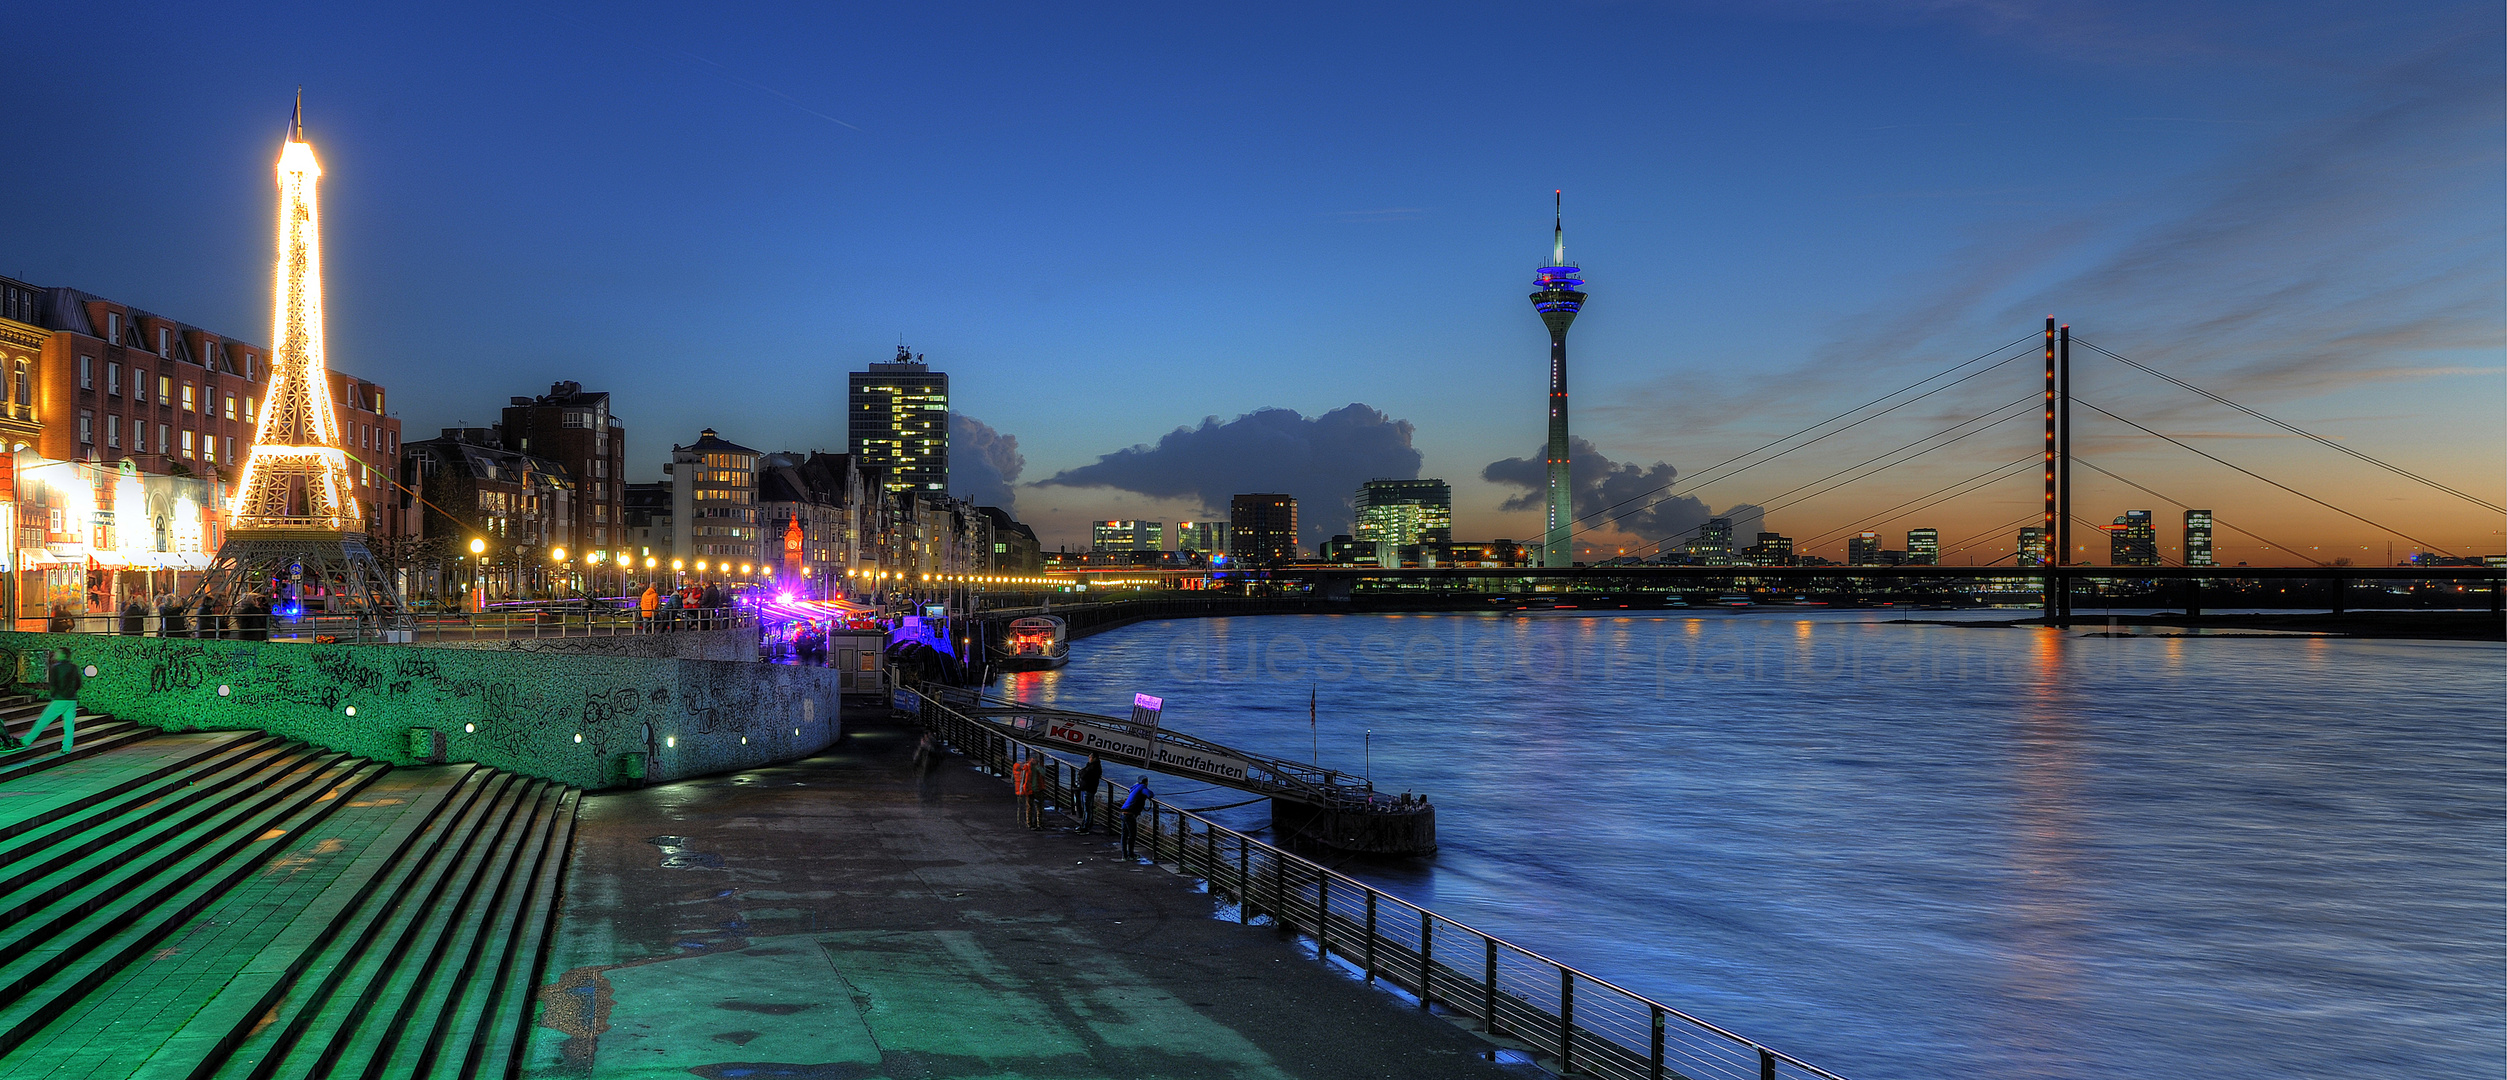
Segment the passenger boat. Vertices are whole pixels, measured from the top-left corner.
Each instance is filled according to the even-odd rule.
[[[998,650],[1001,667],[1014,670],[1037,670],[1057,668],[1065,664],[1068,658],[1067,626],[1061,617],[1047,615],[1022,617],[1011,622]]]

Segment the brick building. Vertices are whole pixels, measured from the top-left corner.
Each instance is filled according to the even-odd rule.
[[[33,380],[34,405],[42,427],[34,449],[44,458],[71,461],[132,461],[142,474],[197,475],[210,482],[213,507],[223,508],[253,438],[270,374],[267,347],[219,334],[71,288],[48,289],[41,312],[46,338]],[[387,414],[384,387],[330,368],[329,383],[357,499],[365,511],[368,535],[386,538],[412,535],[420,523],[389,496],[400,444],[399,422]]]
[[[546,396],[512,397],[499,426],[505,448],[556,463],[574,480],[576,507],[570,536],[561,542],[571,550],[604,562],[611,551],[627,543],[624,508],[625,430],[611,413],[608,392],[588,392],[576,381],[554,383]]]

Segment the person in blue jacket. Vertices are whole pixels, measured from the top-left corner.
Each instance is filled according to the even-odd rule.
[[[1119,808],[1122,818],[1122,852],[1127,857],[1134,857],[1135,849],[1136,822],[1140,813],[1149,808],[1155,796],[1148,785],[1148,779],[1145,775],[1137,778],[1135,783],[1128,791]]]

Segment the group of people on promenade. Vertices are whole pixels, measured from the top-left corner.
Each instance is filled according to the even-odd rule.
[[[167,593],[149,597],[131,596],[116,614],[79,614],[66,602],[54,604],[45,629],[57,633],[85,632],[116,633],[125,636],[142,636],[268,640],[272,605],[268,598],[258,593],[246,594],[228,608],[214,595],[203,595],[194,600]]]
[[[1046,830],[1046,796],[1061,762],[1039,751],[1029,749],[1010,768],[1020,825],[1031,830]],[[1076,770],[1068,792],[1074,803],[1069,808],[1077,822],[1074,831],[1085,835],[1093,831],[1098,790],[1103,782],[1103,762],[1094,753]],[[1118,801],[1109,795],[1109,805],[1121,818],[1120,836],[1124,856],[1134,857],[1138,815],[1151,807],[1155,797],[1143,774]]]
[[[640,632],[649,633],[686,629],[710,629],[732,625],[726,594],[718,583],[691,584],[675,590],[660,590],[658,583],[648,583],[637,598],[638,626]]]

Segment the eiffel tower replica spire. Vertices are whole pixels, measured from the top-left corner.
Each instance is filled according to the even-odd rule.
[[[272,364],[255,440],[244,463],[223,542],[200,588],[230,612],[247,596],[256,596],[280,618],[321,613],[347,614],[393,627],[407,622],[407,605],[366,545],[364,511],[354,493],[325,362],[319,211],[316,184],[322,171],[304,134],[300,91],[277,169],[279,209]]]

